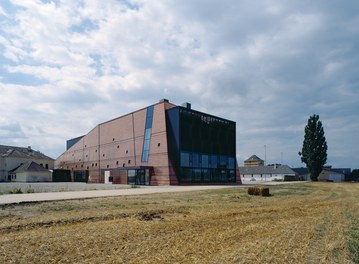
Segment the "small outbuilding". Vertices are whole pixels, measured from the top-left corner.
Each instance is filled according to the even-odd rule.
[[[47,170],[52,170],[54,167],[54,159],[47,156],[42,153],[31,148],[31,146],[25,147],[8,146],[4,145],[0,145],[0,182],[13,180],[14,174],[9,173],[13,172],[22,165],[32,161],[41,166]]]
[[[324,167],[318,177],[318,181],[323,181],[340,182],[345,180],[345,175],[349,175],[351,173],[351,169],[349,168],[333,168],[329,165]],[[310,176],[310,174],[307,168],[294,168],[293,169],[298,177],[303,180],[307,181],[311,181]]]
[[[51,182],[52,180],[52,173],[50,170],[46,169],[35,162],[31,161],[26,162],[20,165],[20,166],[9,172],[10,178],[11,176],[11,181],[18,182]]]
[[[336,171],[329,169],[324,168],[318,177],[318,181],[324,181],[337,182],[341,182],[345,180],[345,176],[344,174],[337,171]]]

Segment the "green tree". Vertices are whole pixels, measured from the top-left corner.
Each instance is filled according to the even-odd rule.
[[[299,154],[301,157],[301,162],[305,163],[310,173],[311,181],[317,181],[320,173],[327,160],[327,144],[322,125],[321,121],[319,119],[319,115],[313,115],[308,118],[308,123],[305,128],[305,132],[302,150]]]
[[[351,181],[359,181],[359,169],[354,169],[351,173],[349,179]]]

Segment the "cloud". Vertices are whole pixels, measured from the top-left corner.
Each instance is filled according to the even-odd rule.
[[[18,124],[20,123],[12,122],[10,121],[2,118],[0,121],[1,122],[0,129],[0,137],[3,139],[21,139],[25,138],[25,134],[20,125]]]
[[[319,114],[329,139],[329,160],[333,165],[357,167],[359,156],[357,142],[354,137],[359,131],[357,126],[353,125],[358,119],[358,50],[359,44],[358,13],[359,5],[354,1],[348,1],[345,5],[330,1],[266,1],[256,2],[244,0],[238,1],[166,1],[84,1],[80,0],[36,1],[11,0],[0,4],[0,90],[3,101],[0,108],[7,123],[13,120],[12,127],[17,128],[23,140],[16,143],[25,145],[34,144],[46,150],[55,158],[64,150],[64,140],[86,133],[99,123],[157,102],[161,98],[167,98],[174,103],[191,102],[193,108],[237,121],[237,152],[240,163],[254,153],[263,158],[263,145],[268,147],[268,161],[272,163],[282,160],[292,166],[302,165],[297,154],[302,144],[304,127],[309,116],[314,113]],[[3,142],[15,142],[5,136],[0,136]]]

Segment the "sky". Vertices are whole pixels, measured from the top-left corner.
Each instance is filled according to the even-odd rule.
[[[318,114],[323,125],[328,146],[328,164],[334,167],[359,168],[359,0],[316,0],[263,0],[259,1],[245,0],[169,0],[163,1],[120,0],[0,0],[0,145],[31,147],[55,159],[64,152],[67,140],[87,133],[100,123],[148,106],[164,98],[177,105],[190,101],[193,109],[235,121],[237,132],[237,158],[240,167],[253,153],[269,163],[280,163],[295,167],[305,167],[297,153],[302,149],[305,126],[310,115]]]

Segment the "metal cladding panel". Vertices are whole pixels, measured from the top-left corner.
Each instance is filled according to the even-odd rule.
[[[177,108],[173,108],[166,111],[167,117],[167,134],[169,142],[168,141],[169,151],[170,157],[171,157],[173,161],[175,166],[178,165],[180,146],[180,124],[179,107],[175,107]]]

